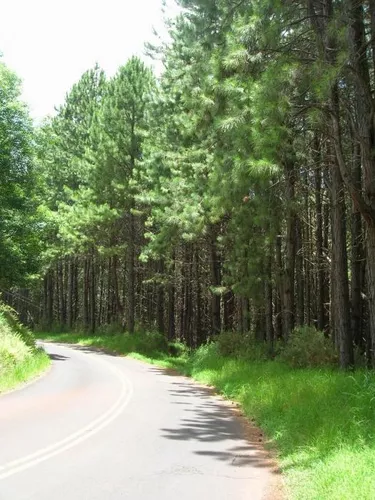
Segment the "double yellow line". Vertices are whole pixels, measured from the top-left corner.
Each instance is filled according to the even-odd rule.
[[[0,466],[0,481],[34,466],[76,446],[94,435],[107,426],[114,420],[115,420],[128,404],[133,394],[133,388],[131,383],[127,377],[117,368],[102,359],[95,358],[97,362],[104,363],[114,374],[121,381],[121,390],[119,398],[116,401],[107,411],[84,427],[61,440],[55,443],[23,457],[12,461]]]

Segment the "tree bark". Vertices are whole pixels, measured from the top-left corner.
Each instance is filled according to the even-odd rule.
[[[295,271],[296,241],[295,237],[296,233],[296,220],[295,209],[293,205],[295,201],[295,170],[294,166],[290,164],[285,164],[286,188],[287,218],[286,222],[287,228],[286,232],[285,253],[285,260],[283,286],[283,309],[284,337],[286,341],[294,328],[295,320],[295,314],[294,285]]]
[[[274,349],[274,339],[273,316],[273,304],[272,281],[272,246],[270,249],[269,255],[266,256],[265,275],[264,293],[265,303],[265,318],[266,336],[270,354],[273,355]]]
[[[325,264],[323,256],[323,216],[322,193],[322,187],[321,183],[322,177],[320,166],[315,166],[315,193],[316,215],[316,230],[315,234],[316,238],[317,284],[317,329],[325,332],[327,320],[325,312],[325,274],[324,270]],[[320,147],[316,140],[315,145],[316,151]]]
[[[282,308],[283,286],[283,276],[282,253],[282,239],[281,235],[277,235],[276,242],[276,272],[275,311],[275,334],[277,339],[283,338],[283,325]]]
[[[363,243],[362,220],[360,213],[352,202],[351,227],[351,313],[352,329],[354,342],[362,351],[365,347],[365,341],[363,329],[363,306],[362,301],[364,252]],[[353,150],[353,179],[360,189],[361,183],[361,165],[360,150],[358,146]]]
[[[211,272],[211,283],[213,287],[219,287],[221,284],[221,265],[219,253],[217,249],[217,244],[216,240],[217,236],[216,231],[212,227],[210,238],[210,248],[211,266],[210,264]],[[212,317],[212,331],[213,335],[219,334],[221,330],[221,302],[220,297],[215,291],[212,295],[211,303]]]
[[[351,367],[354,361],[352,338],[350,325],[349,306],[348,268],[347,259],[346,234],[346,214],[344,198],[344,186],[340,171],[334,157],[333,156],[331,161],[332,175],[332,251],[334,294],[333,298],[334,330],[334,335],[338,342],[340,361],[340,366],[345,369]]]
[[[135,225],[134,216],[131,212],[129,215],[129,233],[127,253],[127,324],[126,326],[129,333],[134,333],[135,327],[135,270],[134,266],[135,252]]]
[[[164,311],[164,283],[158,283],[157,294],[157,318],[158,332],[165,334]],[[158,270],[160,277],[164,277],[164,261],[160,260],[158,264]]]

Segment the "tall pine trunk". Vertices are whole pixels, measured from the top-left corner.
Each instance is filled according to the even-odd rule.
[[[283,332],[286,341],[294,328],[295,320],[295,308],[294,289],[295,267],[296,245],[296,218],[294,205],[295,199],[295,169],[293,164],[285,164],[286,190],[286,198],[287,210],[285,252],[284,279],[283,280],[283,321],[284,325]]]
[[[334,285],[332,301],[332,313],[334,316],[334,336],[337,341],[340,359],[340,367],[347,368],[353,365],[354,360],[350,320],[348,275],[347,249],[346,242],[346,214],[344,196],[344,186],[339,168],[333,154],[331,154],[332,190],[332,278]]]
[[[135,225],[134,216],[131,212],[129,215],[129,232],[127,254],[127,322],[126,326],[129,333],[134,333],[135,327],[135,269],[134,265],[135,253]]]
[[[361,214],[352,202],[351,227],[351,314],[353,338],[355,343],[362,351],[365,346],[364,344],[363,319],[363,302],[362,300],[364,255],[363,242],[362,221]],[[359,190],[361,187],[361,164],[360,151],[357,145],[353,152],[353,166],[352,173],[353,179]]]
[[[220,287],[221,283],[221,267],[220,256],[217,247],[217,234],[214,228],[212,228],[209,241],[210,247],[211,267],[211,283],[214,288]],[[221,330],[221,301],[220,297],[217,292],[213,291],[212,294],[211,304],[212,320],[212,331],[213,335],[217,335]]]

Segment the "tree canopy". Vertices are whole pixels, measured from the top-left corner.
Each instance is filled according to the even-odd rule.
[[[353,366],[355,352],[367,364],[375,364],[375,196],[374,129],[375,15],[373,2],[314,0],[293,2],[180,0],[181,14],[168,23],[170,43],[149,49],[162,59],[164,70],[159,78],[136,56],[127,61],[111,79],[97,66],[86,72],[69,93],[55,116],[33,131],[25,109],[18,99],[19,81],[5,66],[1,66],[1,168],[3,180],[0,193],[2,267],[0,281],[15,286],[21,277],[32,271],[38,248],[40,280],[33,293],[42,310],[38,321],[68,327],[79,326],[92,331],[98,328],[156,329],[196,347],[222,331],[239,331],[267,344],[270,355],[298,329],[306,324],[323,332],[336,348],[341,367]]]

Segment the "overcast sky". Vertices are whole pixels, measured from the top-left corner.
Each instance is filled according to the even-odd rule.
[[[145,41],[153,40],[152,28],[162,29],[162,0],[1,0],[0,52],[3,56],[2,60],[23,79],[24,99],[29,105],[32,115],[37,119],[54,112],[54,106],[61,104],[66,93],[82,74],[97,62],[110,75],[133,54],[142,55]]]

